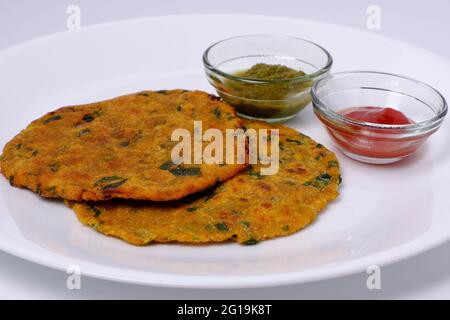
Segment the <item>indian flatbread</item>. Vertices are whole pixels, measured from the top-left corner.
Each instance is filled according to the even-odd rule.
[[[195,199],[186,199],[177,202],[161,203],[138,201],[110,201],[94,203],[69,203],[82,223],[106,235],[118,237],[132,244],[143,245],[153,242],[168,242],[172,241],[192,243],[218,242],[232,239],[243,244],[254,244],[261,240],[291,234],[310,224],[316,216],[327,204],[338,196],[338,187],[341,181],[338,162],[334,154],[305,135],[284,126],[273,126],[265,123],[252,121],[244,123],[247,128],[279,129],[280,165],[278,174],[264,176],[260,174],[261,165],[255,165],[205,194],[197,195]]]
[[[183,165],[176,166],[171,164],[171,149],[178,143],[170,141],[173,130],[180,128],[188,129],[193,136],[194,120],[202,121],[202,129],[215,128],[221,130],[239,128],[242,122],[235,115],[234,109],[216,97],[200,91],[171,90],[154,92],[146,91],[92,104],[60,108],[34,121],[24,130],[6,144],[0,162],[1,171],[13,186],[26,187],[45,197],[59,197],[71,200],[102,200],[114,198],[140,199],[158,201],[178,199],[212,186],[218,182],[227,180],[245,168],[245,165],[221,165],[217,164]]]

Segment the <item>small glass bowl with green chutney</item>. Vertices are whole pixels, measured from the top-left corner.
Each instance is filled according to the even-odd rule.
[[[333,60],[329,52],[320,46],[310,41],[286,35],[246,35],[226,39],[212,45],[203,53],[203,62],[208,80],[223,100],[236,108],[237,113],[244,118],[274,122],[283,122],[292,118],[311,102],[310,90],[314,82],[328,75],[331,69]]]

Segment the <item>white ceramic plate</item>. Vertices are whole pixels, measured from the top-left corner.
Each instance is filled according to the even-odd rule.
[[[119,240],[101,235],[79,223],[72,212],[59,201],[44,200],[31,192],[10,187],[4,178],[0,179],[0,248],[5,251],[36,263],[63,270],[69,265],[78,265],[84,275],[113,280],[152,285],[186,287],[251,287],[287,284],[318,280],[362,271],[372,264],[384,265],[419,253],[446,241],[450,236],[450,225],[448,185],[450,175],[449,120],[420,152],[404,162],[387,166],[372,166],[353,161],[339,153],[344,179],[340,198],[329,206],[310,227],[294,235],[263,242],[255,246],[241,246],[233,243],[205,246],[158,244],[145,247],[134,247]],[[426,51],[373,33],[322,23],[269,17],[217,15],[213,16],[176,16],[116,22],[48,36],[0,52],[0,142],[2,146],[30,121],[56,107],[90,102],[144,89],[195,88],[211,91],[203,73],[201,58],[203,50],[214,42],[227,37],[251,33],[269,33],[290,34],[315,41],[329,50],[335,59],[334,71],[365,69],[399,73],[420,79],[434,86],[446,96],[450,96],[450,62]],[[309,108],[287,124],[304,132],[334,150],[333,144]]]

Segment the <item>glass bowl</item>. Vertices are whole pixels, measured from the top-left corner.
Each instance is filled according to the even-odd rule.
[[[223,40],[212,45],[204,52],[203,61],[208,80],[223,100],[235,107],[238,114],[243,117],[271,122],[283,122],[293,117],[311,102],[310,90],[314,82],[329,74],[333,61],[331,56],[325,49],[310,41],[286,35],[244,35]],[[235,74],[249,69],[259,63],[274,65],[283,65],[298,71],[303,71],[305,75],[293,78],[264,80],[239,76]]]
[[[312,98],[315,113],[323,123],[334,140],[343,153],[352,158],[366,163],[381,164],[396,162],[408,156],[418,149],[427,139],[431,135],[438,130],[447,112],[447,104],[445,98],[436,90],[427,84],[403,76],[379,72],[361,71],[336,73],[322,79],[315,84],[312,90]],[[388,107],[398,110],[408,117],[412,123],[398,125],[380,124],[356,120],[342,115],[342,111],[365,106]]]

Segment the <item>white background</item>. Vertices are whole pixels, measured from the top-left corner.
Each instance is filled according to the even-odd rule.
[[[109,21],[140,17],[176,14],[203,13],[238,13],[282,16],[336,23],[362,29],[366,28],[366,10],[369,5],[378,5],[382,11],[382,29],[376,32],[420,46],[450,59],[450,18],[450,0],[413,1],[401,0],[298,0],[294,1],[282,0],[229,0],[225,1],[209,0],[157,0],[129,0],[125,1],[99,0],[0,0],[0,49],[46,34],[66,30],[67,6],[73,4],[80,6],[83,26]],[[122,284],[87,278],[82,278],[82,290],[66,290],[67,274],[42,267],[0,252],[0,299],[62,299],[71,298],[90,299],[97,298],[128,299],[303,299],[311,298],[402,299],[450,299],[450,242],[426,253],[382,269],[382,290],[368,290],[366,286],[367,274],[359,274],[347,277],[307,284],[281,287],[241,290],[195,290],[155,288]]]

